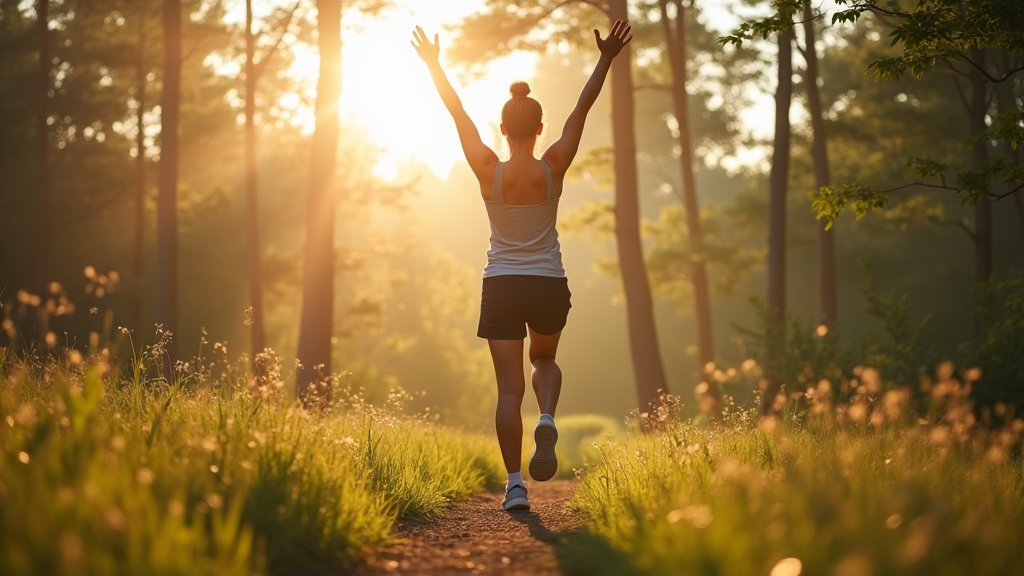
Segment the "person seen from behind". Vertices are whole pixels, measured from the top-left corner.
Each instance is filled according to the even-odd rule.
[[[587,114],[597,99],[613,60],[632,39],[630,24],[617,20],[605,39],[594,29],[599,58],[558,138],[539,158],[534,157],[536,142],[543,129],[542,108],[536,100],[529,97],[530,88],[524,81],[511,84],[511,96],[502,109],[501,128],[511,154],[503,162],[483,141],[439,62],[440,45],[436,33],[431,41],[421,27],[416,26],[411,43],[430,72],[437,91],[455,123],[465,157],[478,181],[491,227],[487,266],[484,271],[478,336],[488,341],[497,381],[498,393],[495,421],[498,442],[508,475],[503,508],[508,511],[529,510],[530,506],[521,469],[522,427],[521,407],[525,391],[525,378],[522,366],[525,338],[529,336],[529,356],[532,366],[532,384],[541,414],[534,431],[535,449],[529,464],[529,476],[537,482],[551,479],[558,469],[555,448],[558,435],[554,419],[563,376],[555,360],[558,343],[571,306],[569,288],[562,262],[556,227],[557,209],[564,178],[578,150]]]

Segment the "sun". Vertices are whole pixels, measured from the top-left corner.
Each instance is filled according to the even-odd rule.
[[[445,60],[444,50],[452,38],[443,27],[456,23],[478,6],[480,2],[417,2],[414,7],[398,8],[387,14],[361,22],[361,33],[350,35],[343,58],[345,80],[342,99],[343,120],[358,124],[384,152],[373,172],[384,178],[392,178],[403,162],[417,162],[427,166],[440,177],[445,178],[454,164],[464,159],[454,125],[435,90],[428,72],[409,43],[414,26],[418,24],[430,33],[439,33],[442,50],[442,62],[467,111],[476,123],[484,142],[496,147],[500,142],[500,110],[508,96],[508,86],[515,80],[532,80],[538,57],[534,54],[519,52],[488,62],[479,77],[465,78]]]
[[[393,180],[404,163],[424,164],[440,178],[446,178],[454,165],[464,159],[453,123],[434,88],[429,74],[410,44],[414,27],[419,24],[430,34],[439,33],[442,50],[441,60],[467,111],[476,123],[484,141],[500,153],[502,142],[499,128],[501,107],[508,98],[508,87],[515,80],[533,80],[539,56],[531,53],[515,52],[484,64],[481,74],[467,77],[445,60],[445,49],[453,35],[446,30],[482,6],[482,0],[458,0],[442,2],[402,2],[374,16],[346,15],[343,21],[343,60],[341,110],[342,122],[353,127],[371,141],[367,143],[381,151],[372,172],[384,179]],[[296,54],[290,72],[300,78],[313,80],[306,85],[314,85],[319,61],[314,51]],[[310,111],[295,110],[295,120],[305,129],[312,130],[314,120]]]

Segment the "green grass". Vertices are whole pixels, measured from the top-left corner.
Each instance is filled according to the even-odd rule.
[[[910,417],[905,393],[894,391],[874,396],[858,395],[848,405],[830,406],[826,393],[812,402],[804,417],[759,423],[751,413],[736,413],[711,426],[665,419],[656,431],[602,444],[595,465],[583,474],[573,505],[588,515],[586,534],[579,538],[576,559],[585,573],[702,574],[943,575],[1024,573],[1024,467],[1020,441],[1024,421],[1005,418],[1002,425],[980,426],[959,392],[959,383],[949,382],[933,387],[937,400],[928,419]]]
[[[6,356],[0,359],[0,574],[242,574],[339,568],[350,565],[371,549],[389,542],[391,526],[397,517],[427,517],[439,514],[450,501],[499,482],[500,465],[491,441],[388,410],[348,401],[324,415],[312,416],[297,409],[278,392],[238,372],[179,368],[178,386],[144,376],[150,369],[128,370],[125,378],[97,358],[30,366]]]

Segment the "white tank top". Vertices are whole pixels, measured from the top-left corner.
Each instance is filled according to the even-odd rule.
[[[524,205],[506,204],[501,191],[502,162],[498,162],[495,170],[490,200],[485,200],[491,230],[487,264],[483,276],[488,277],[504,275],[527,275],[565,278],[565,273],[562,263],[556,225],[558,198],[550,168],[542,159],[541,165],[547,181],[546,199],[542,203]]]

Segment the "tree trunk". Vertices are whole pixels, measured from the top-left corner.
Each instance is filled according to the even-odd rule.
[[[156,322],[166,330],[175,333],[177,328],[178,240],[177,194],[179,153],[179,116],[181,69],[181,0],[163,0],[164,46],[164,73],[161,106],[160,162],[159,169],[159,192],[157,206],[157,229]],[[170,360],[176,357],[176,343],[171,341],[167,350]]]
[[[790,157],[790,144],[791,128],[789,116],[792,94],[792,43],[795,31],[790,27],[778,34],[779,49],[778,84],[775,96],[775,128],[772,165],[770,175],[769,222],[768,252],[767,331],[766,385],[761,402],[761,414],[769,414],[775,411],[776,397],[781,391],[780,369],[785,346],[786,282],[786,198]]]
[[[634,91],[631,73],[631,48],[627,45],[612,66],[612,133],[614,146],[615,196],[615,229],[619,262],[625,295],[630,345],[640,410],[645,410],[658,401],[659,394],[668,392],[658,341],[653,310],[653,302],[641,244],[634,116]],[[609,7],[611,20],[620,19],[627,20],[626,0],[612,0]]]
[[[298,348],[297,396],[306,408],[325,407],[330,400],[331,341],[333,313],[335,192],[333,186],[339,128],[338,105],[341,89],[341,15],[340,0],[318,0],[317,5],[320,60],[316,105],[316,124],[312,142],[310,182],[307,209],[302,311]]]
[[[708,388],[697,398],[704,413],[717,413],[720,406],[720,396],[716,381],[707,377],[706,372],[714,360],[711,302],[694,167],[694,156],[689,114],[687,55],[685,28],[685,10],[681,0],[672,0],[676,10],[674,31],[667,11],[667,0],[659,0],[662,28],[670,63],[673,104],[673,111],[678,124],[680,153],[679,161],[682,183],[682,199],[685,211],[687,230],[691,251],[693,255],[691,278],[693,284],[698,356],[698,378]]]
[[[256,80],[256,68],[254,60],[255,38],[252,28],[253,23],[252,0],[246,0],[246,53],[245,76],[245,182],[246,226],[247,237],[246,254],[248,278],[250,290],[251,321],[251,361],[254,370],[258,370],[257,356],[266,348],[263,315],[263,297],[260,255],[258,198],[257,193],[257,174],[256,133],[254,119]]]
[[[135,228],[133,263],[133,275],[137,286],[142,286],[145,269],[145,216],[146,172],[145,115],[146,97],[145,38],[145,3],[141,1],[138,5],[138,45],[137,49],[135,97],[137,101],[136,118],[137,127],[136,140],[136,159]],[[132,303],[132,321],[136,332],[140,334],[143,329],[143,297],[141,290],[137,290]]]
[[[1011,79],[995,85],[998,114],[1000,115],[1016,111],[1017,107],[1015,102],[1014,83]],[[1020,247],[1024,249],[1024,191],[1018,191],[1012,195],[1019,223],[1018,231],[1019,235]],[[1003,155],[1019,167],[1021,164],[1021,151],[1010,146],[1004,139],[1001,146]],[[1012,68],[1008,53],[1004,48],[1002,54],[1004,67],[1008,69]],[[1007,191],[1014,185],[1007,185]]]
[[[975,251],[975,282],[980,285],[986,285],[992,277],[992,221],[991,204],[988,196],[983,196],[974,204],[975,220],[973,239]],[[986,130],[985,119],[988,109],[987,87],[985,79],[980,70],[972,66],[970,74],[971,97],[969,115],[969,133],[972,137],[980,134]],[[987,140],[979,138],[972,147],[972,167],[979,168],[988,158]],[[970,58],[980,66],[985,66],[985,50],[980,48],[972,48]],[[985,314],[977,314],[975,321],[975,337],[981,338],[985,329],[982,318]]]
[[[816,189],[819,190],[830,185],[830,171],[823,111],[820,92],[817,82],[819,78],[819,64],[816,49],[816,35],[810,1],[804,0],[804,19],[806,71],[804,81],[807,93],[808,107],[813,134],[812,153]],[[828,230],[822,222],[818,231],[818,268],[819,316],[822,323],[831,328],[838,319],[838,304],[834,239],[834,230]]]
[[[34,288],[44,301],[48,292],[51,241],[50,216],[51,203],[50,192],[49,124],[48,126],[51,61],[49,41],[49,0],[40,0],[36,3],[39,58],[37,93],[36,141],[37,151],[36,231],[37,229]],[[37,310],[36,338],[41,350],[46,348],[45,338],[49,330],[47,309],[44,304]]]

